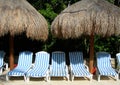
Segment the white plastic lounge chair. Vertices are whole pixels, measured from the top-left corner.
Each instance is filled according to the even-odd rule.
[[[38,52],[35,54],[35,61],[32,69],[26,73],[27,81],[28,83],[29,81],[30,76],[31,77],[38,78],[42,78],[42,77],[46,78],[46,81],[50,80],[49,79],[49,66],[50,54],[46,52],[42,51]]]
[[[6,63],[4,62],[5,52],[4,51],[0,51],[0,74],[4,73],[3,72],[3,70],[8,70],[8,63]]]
[[[117,53],[116,56],[117,64],[117,68],[119,74],[120,72],[120,53]]]
[[[69,79],[68,68],[66,64],[66,62],[65,53],[60,51],[54,51],[56,52],[52,52],[52,57],[51,55],[52,59],[50,69],[50,77],[62,77],[67,78],[68,81]]]
[[[92,80],[92,75],[89,71],[88,66],[84,64],[83,55],[83,53],[78,51],[74,52],[76,51],[72,52],[69,52],[70,68],[70,72],[72,81],[74,80],[74,77],[82,77],[87,78],[91,80]]]
[[[13,70],[9,71],[6,75],[6,80],[8,81],[10,76],[18,77],[19,76],[23,76],[25,81],[26,81],[25,73],[28,72],[32,65],[32,61],[33,53],[29,51],[22,51],[24,52],[20,52],[19,55],[18,64]]]
[[[118,80],[118,74],[114,68],[112,67],[110,59],[111,59],[111,55],[109,53],[105,52],[98,52],[96,53],[97,63],[97,71],[98,77],[98,81],[100,81],[100,77],[102,76],[106,76],[114,78],[117,80]]]

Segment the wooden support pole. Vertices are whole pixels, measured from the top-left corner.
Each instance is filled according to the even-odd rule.
[[[14,37],[12,36],[10,36],[9,42],[10,50],[9,48],[10,55],[9,59],[10,65],[10,69],[11,71],[14,67]]]
[[[90,37],[90,53],[89,66],[89,70],[92,74],[94,62],[94,33],[92,33]]]

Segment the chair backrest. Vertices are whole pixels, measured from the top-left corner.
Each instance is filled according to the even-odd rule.
[[[5,53],[4,51],[0,51],[0,67],[2,67],[3,66]]]
[[[69,56],[70,64],[71,66],[82,65],[84,64],[83,53],[78,51],[73,51],[75,52],[69,52]]]
[[[22,51],[24,52],[20,52],[19,55],[18,63],[17,67],[30,67],[32,63],[33,53],[34,52],[26,51]]]
[[[44,51],[40,51],[40,52],[35,53],[35,66],[38,67],[44,67],[44,68],[49,66],[50,54]]]
[[[109,53],[105,52],[97,52],[96,54],[97,62],[97,66],[100,67],[112,67],[110,59],[111,59],[111,55]]]
[[[117,63],[119,63],[120,65],[120,53],[117,53],[116,55]]]
[[[66,64],[65,53],[60,51],[54,51],[56,52],[52,52],[52,67],[55,68],[53,67],[58,68],[60,67],[61,68],[65,66]]]

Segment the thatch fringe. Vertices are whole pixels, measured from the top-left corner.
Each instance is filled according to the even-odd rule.
[[[37,11],[36,9],[25,0],[0,0],[0,36],[2,36],[8,33],[9,32],[12,36],[20,34],[23,32],[26,32],[27,37],[29,37],[33,39],[40,40],[41,40],[45,41],[48,37],[48,26],[47,22],[43,16],[38,12]]]
[[[61,12],[55,19],[52,23],[51,27],[51,31],[54,36],[61,38],[76,38],[81,36],[82,35],[91,35],[92,31],[93,32],[96,34],[100,35],[104,37],[104,36],[119,35],[120,33],[120,8],[104,0],[82,0],[68,7]]]

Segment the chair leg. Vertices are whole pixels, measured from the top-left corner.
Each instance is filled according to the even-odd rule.
[[[2,70],[4,69],[0,68],[0,74],[2,74]]]
[[[115,76],[116,80],[117,82],[119,78],[119,74]]]
[[[49,71],[47,71],[46,76],[46,78],[45,78],[47,82],[50,80]]]
[[[27,80],[26,76],[24,74],[24,80],[26,83]]]
[[[45,81],[48,82],[49,78],[49,77],[50,76],[46,75]]]
[[[72,82],[74,79],[74,75],[72,75],[71,78]]]
[[[98,75],[98,82],[100,82],[100,75]]]
[[[93,75],[90,75],[90,81],[92,81],[93,77]]]
[[[9,77],[10,76],[6,75],[6,81],[9,81]]]
[[[31,77],[26,77],[26,82],[29,82],[30,78]]]
[[[6,70],[8,70],[8,64],[6,63],[5,71]]]
[[[98,82],[100,82],[100,75],[98,69],[97,70],[96,74],[98,78]]]
[[[67,80],[69,81],[69,73],[67,76]]]
[[[71,71],[70,73],[70,78],[72,82],[73,80],[73,75]]]

